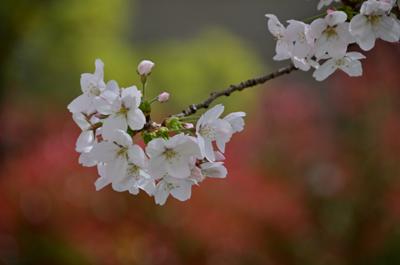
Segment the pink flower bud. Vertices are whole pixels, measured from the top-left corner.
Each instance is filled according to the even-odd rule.
[[[170,94],[167,92],[162,92],[161,94],[157,96],[157,100],[161,103],[167,102],[169,100]]]
[[[328,8],[327,10],[327,14],[330,14],[336,11],[337,10],[331,9],[333,8]]]
[[[144,60],[139,63],[137,70],[139,74],[139,75],[143,76],[147,76],[151,73],[152,69],[155,65],[152,61],[148,60]]]
[[[193,129],[194,127],[195,126],[191,123],[184,123],[183,126],[185,129]]]

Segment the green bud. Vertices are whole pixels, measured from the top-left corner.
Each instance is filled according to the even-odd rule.
[[[167,129],[168,128],[172,130],[177,131],[178,131],[182,129],[183,127],[182,122],[176,117],[171,117],[173,118],[169,118],[166,122]]]
[[[142,137],[144,141],[145,144],[147,144],[152,140],[155,138],[157,138],[157,136],[155,132],[149,132],[143,131],[142,133]]]
[[[348,20],[351,20],[353,16],[357,14],[357,12],[355,12],[351,6],[350,6],[344,5],[346,6],[343,6],[339,8],[338,7],[338,11],[342,11],[345,12],[348,18]]]
[[[147,115],[151,113],[151,104],[147,101],[143,101],[140,105],[139,107],[145,115]]]
[[[162,128],[158,129],[156,133],[157,137],[160,137],[164,139],[169,139],[169,129],[166,127],[160,127]]]

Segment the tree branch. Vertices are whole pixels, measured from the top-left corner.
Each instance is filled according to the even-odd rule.
[[[266,83],[266,82],[281,76],[288,74],[297,69],[292,64],[288,66],[275,71],[269,74],[259,77],[247,80],[235,85],[231,85],[227,88],[216,92],[212,92],[208,98],[201,103],[195,104],[190,105],[180,113],[171,116],[176,117],[183,117],[192,115],[196,113],[200,109],[207,109],[213,101],[220,97],[226,96],[230,96],[230,94],[237,91],[241,91],[245,89]]]

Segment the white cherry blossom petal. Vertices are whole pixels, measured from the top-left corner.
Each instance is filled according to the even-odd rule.
[[[82,94],[73,100],[67,107],[70,112],[73,113],[89,112],[93,110],[92,109],[88,109],[88,106],[91,106],[91,100],[89,96],[85,94]]]
[[[85,115],[81,113],[73,113],[72,117],[73,117],[74,122],[79,126],[81,130],[88,130],[91,126],[91,125],[88,121]]]
[[[347,20],[347,15],[345,12],[341,11],[333,11],[335,12],[328,13],[325,19],[327,23],[330,26],[334,26],[343,23]]]
[[[128,164],[127,160],[123,157],[117,157],[117,158],[107,163],[105,168],[106,174],[109,178],[114,179],[120,179],[125,177],[126,176],[126,172],[128,165]]]
[[[143,113],[140,109],[130,109],[127,114],[127,122],[129,126],[132,130],[138,130],[142,129],[146,121],[145,115]]]
[[[225,178],[227,175],[227,169],[224,167],[222,162],[207,162],[202,164],[201,163],[201,168],[202,174],[208,177],[217,178]]]
[[[136,145],[133,145],[129,148],[128,153],[129,161],[137,165],[142,168],[144,168],[148,165],[146,165],[147,159],[143,150],[140,146]]]
[[[78,152],[89,152],[92,148],[95,141],[94,132],[91,130],[87,130],[89,131],[83,131],[79,136],[76,143],[76,148],[74,149]]]
[[[171,162],[167,162],[166,165],[166,167],[167,173],[173,177],[178,178],[185,178],[189,177],[191,172],[190,168],[189,163],[186,158],[180,157],[182,158],[172,160]]]
[[[172,196],[180,201],[185,201],[191,198],[191,191],[192,183],[186,180],[187,181],[183,181],[175,185],[178,185],[173,189],[170,192]]]
[[[104,141],[94,145],[92,151],[91,149],[91,154],[93,158],[97,161],[102,162],[109,162],[115,159],[115,154],[117,151],[117,147],[115,144],[111,142]]]
[[[383,16],[380,22],[380,27],[378,31],[377,32],[377,37],[378,37],[383,40],[389,42],[395,42],[399,41],[400,35],[400,24],[399,20],[393,17],[389,16]]]
[[[333,60],[329,60],[316,69],[313,75],[314,78],[318,81],[322,81],[324,80],[331,75],[337,70],[337,68]]]
[[[128,127],[127,121],[126,120],[123,115],[119,114],[112,114],[107,118],[103,121],[102,132],[103,137],[104,139],[108,139],[112,138],[115,130],[121,130],[126,131]]]
[[[79,164],[86,167],[92,167],[97,165],[97,161],[93,159],[91,152],[87,152],[89,153],[81,153],[79,157]]]

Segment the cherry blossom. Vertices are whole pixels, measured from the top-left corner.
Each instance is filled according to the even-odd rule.
[[[151,195],[154,190],[155,186],[154,180],[147,172],[148,160],[142,148],[138,145],[134,145],[129,148],[128,152],[128,163],[125,175],[116,176],[112,182],[112,186],[114,190],[122,192],[123,191],[129,191],[130,193],[135,195],[139,193],[139,189],[142,189]]]
[[[93,145],[95,141],[95,131],[92,127],[97,123],[100,122],[98,118],[94,116],[89,117],[81,113],[74,113],[73,115],[73,119],[78,126],[79,126],[82,131],[78,138],[76,142],[76,146],[75,150],[78,152],[89,152],[93,146]]]
[[[243,131],[245,123],[243,118],[246,116],[246,113],[242,112],[233,112],[235,113],[231,113],[224,117],[223,120],[227,121],[231,126],[233,134],[234,133]]]
[[[160,138],[155,139],[148,143],[146,150],[147,155],[150,157],[149,166],[149,171],[153,177],[158,178],[162,177],[167,174],[173,177],[182,179],[190,176],[190,162],[192,158],[203,159],[199,148],[196,138],[180,133],[167,140]]]
[[[308,25],[297,20],[289,20],[287,28],[282,24],[274,14],[267,14],[268,22],[268,29],[277,40],[276,49],[276,55],[272,58],[275,60],[282,60],[291,59],[292,63],[296,68],[307,72],[311,67],[317,69],[313,76],[319,81],[323,80],[337,69],[342,69],[351,76],[359,76],[362,72],[361,64],[358,60],[362,58],[353,58],[354,53],[348,53],[349,45],[356,42],[363,50],[368,50],[372,49],[377,38],[390,42],[398,42],[400,38],[400,22],[391,10],[396,3],[396,0],[369,0],[362,3],[360,10],[357,10],[357,5],[353,6],[346,6],[346,12],[353,16],[349,24],[347,15],[344,11],[327,10],[327,15],[323,18],[316,18]],[[318,8],[331,4],[335,1],[329,0],[319,2]],[[347,62],[342,66],[340,63]],[[347,61],[351,60],[351,64]]]
[[[283,60],[291,58],[291,54],[290,52],[292,49],[293,44],[291,40],[287,37],[287,32],[286,28],[278,19],[275,15],[271,14],[267,14],[265,15],[268,19],[268,28],[271,33],[276,39],[277,41],[275,51],[276,49],[276,55],[272,58],[275,60]]]
[[[68,106],[69,111],[73,113],[77,113],[82,112],[89,114],[93,113],[95,110],[95,102],[101,98],[102,92],[106,89],[106,85],[103,79],[104,77],[104,63],[100,59],[96,59],[95,64],[95,71],[93,74],[89,73],[85,73],[81,75],[80,83],[83,94],[78,97],[71,102]]]
[[[308,31],[309,25],[297,20],[289,20],[288,22],[289,24],[287,28],[284,27],[275,15],[268,14],[265,16],[269,19],[268,22],[268,28],[272,35],[277,39],[276,50],[276,55],[272,58],[278,61],[282,60],[291,59],[294,65],[298,68],[304,71],[308,71],[310,69],[310,65],[307,60],[312,56],[312,47],[306,37],[306,32]]]
[[[163,103],[167,102],[169,100],[170,94],[167,92],[163,92],[157,96],[157,100],[158,102]]]
[[[179,200],[180,201],[185,201],[191,198],[191,189],[193,184],[196,184],[192,180],[188,179],[175,178],[170,176],[166,176],[158,182],[154,192],[155,203],[159,205],[164,205],[170,195]]]
[[[349,31],[349,23],[346,22],[347,18],[346,12],[338,11],[328,13],[325,18],[315,19],[310,25],[310,29],[307,33],[307,37],[309,38],[310,42],[315,43],[315,54],[317,58],[320,58],[326,55],[326,54],[332,57],[336,57],[343,56],[346,52],[348,45],[354,41],[352,36]]]
[[[229,122],[225,120],[220,118],[220,117],[224,110],[224,105],[218,104],[203,114],[198,121],[196,127],[196,133],[199,145],[202,155],[210,161],[215,161],[215,156],[213,146],[213,142],[216,142],[217,147],[221,152],[225,152],[225,145],[230,139],[233,133],[233,129]]]
[[[105,169],[106,175],[110,178],[120,178],[121,176],[125,176],[128,168],[128,161],[129,159],[128,154],[134,146],[131,138],[124,130],[117,129],[112,132],[114,133],[109,134],[107,139],[94,145],[91,151],[91,155],[93,159],[99,162],[105,163]]]
[[[375,46],[375,42],[377,38],[390,42],[395,42],[399,41],[400,35],[400,21],[394,16],[388,13],[392,9],[392,4],[384,1],[368,0],[361,5],[360,13],[353,17],[350,23],[350,32],[355,38],[358,45],[365,51],[371,50]]]
[[[289,24],[287,28],[287,37],[293,44],[291,54],[292,57],[300,58],[304,58],[309,56],[311,51],[312,51],[312,47],[308,40],[306,36],[306,32],[310,31],[309,27],[311,26],[300,21],[294,20],[289,20],[288,22]]]
[[[91,167],[96,165],[96,161],[93,160],[90,155],[90,152],[96,142],[96,137],[101,130],[94,127],[98,124],[100,120],[96,116],[92,115],[88,116],[82,113],[73,113],[73,119],[78,126],[79,126],[82,131],[77,139],[76,144],[75,150],[80,153],[81,153],[79,159],[79,163],[84,166]]]
[[[201,172],[203,176],[214,178],[225,178],[227,175],[227,170],[225,167],[223,162],[205,162],[200,165]]]
[[[139,194],[139,190],[145,191],[148,195],[153,196],[155,189],[155,181],[142,169],[134,163],[130,161],[128,164],[127,171],[126,175],[121,175],[121,177],[114,178],[108,174],[107,165],[108,164],[100,163],[97,165],[98,171],[100,177],[96,180],[95,185],[97,191],[98,191],[111,184],[113,189],[118,192],[129,191],[130,194],[135,195]]]
[[[152,70],[155,65],[154,62],[153,62],[149,60],[144,60],[140,62],[137,69],[138,74],[142,76],[146,76],[150,75],[150,74]]]
[[[317,68],[313,75],[316,80],[320,81],[324,80],[338,69],[342,70],[350,76],[354,77],[362,75],[362,68],[360,60],[366,57],[360,53],[356,52],[349,52],[344,56],[330,59],[323,63],[321,66]]]
[[[79,164],[80,164],[85,167],[93,167],[97,165],[98,163],[98,161],[93,158],[91,151],[92,153],[93,147],[100,141],[98,140],[101,136],[101,128],[95,129],[94,140],[91,147],[86,149],[85,152],[81,152],[79,158]]]
[[[135,86],[131,86],[131,87],[120,89],[119,90],[120,95],[113,101],[109,109],[102,107],[100,113],[106,115],[110,115],[105,119],[103,121],[103,136],[106,137],[111,134],[112,134],[115,129],[120,129],[126,131],[128,127],[134,130],[138,130],[142,129],[146,121],[145,115],[143,113],[139,108],[141,101],[142,96],[140,91]],[[118,86],[115,81],[114,86]]]

